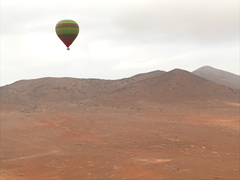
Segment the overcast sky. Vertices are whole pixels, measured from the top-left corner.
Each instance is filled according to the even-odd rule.
[[[239,75],[239,0],[40,0],[1,0],[1,86],[23,79],[34,79],[44,77],[65,77],[111,79],[118,79],[132,76],[136,74],[158,70],[169,71],[176,68],[192,71],[202,66],[208,65]],[[79,35],[70,47],[71,51],[67,51],[65,46],[57,36],[55,32],[55,26],[61,19],[71,19],[77,22],[80,28]]]

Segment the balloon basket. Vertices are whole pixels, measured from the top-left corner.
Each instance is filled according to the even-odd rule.
[[[68,48],[67,46],[67,50],[70,50],[69,46]]]

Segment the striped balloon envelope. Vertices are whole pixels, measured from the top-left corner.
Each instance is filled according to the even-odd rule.
[[[79,32],[79,27],[77,23],[75,21],[71,20],[62,20],[58,22],[55,28],[56,33],[63,43],[67,46],[67,50],[70,50],[69,46],[71,45],[76,38]]]

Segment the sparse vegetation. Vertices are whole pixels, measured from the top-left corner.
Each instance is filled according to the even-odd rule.
[[[48,78],[39,80],[31,80],[30,87],[28,81],[22,81],[6,87],[1,87],[2,98],[1,103],[1,173],[0,178],[8,176],[12,179],[25,179],[29,180],[36,179],[75,179],[80,177],[92,179],[107,179],[111,180],[118,179],[172,179],[176,178],[183,179],[189,178],[208,179],[214,178],[231,179],[238,178],[239,131],[239,103],[237,99],[239,91],[231,90],[181,70],[174,70],[168,73],[146,74],[123,80],[114,81],[87,79],[67,79],[63,78],[55,79]]]

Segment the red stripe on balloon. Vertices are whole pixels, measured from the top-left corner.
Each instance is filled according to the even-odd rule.
[[[74,24],[59,24],[61,25],[57,25],[56,27],[60,27],[69,26],[78,27],[78,25]]]

